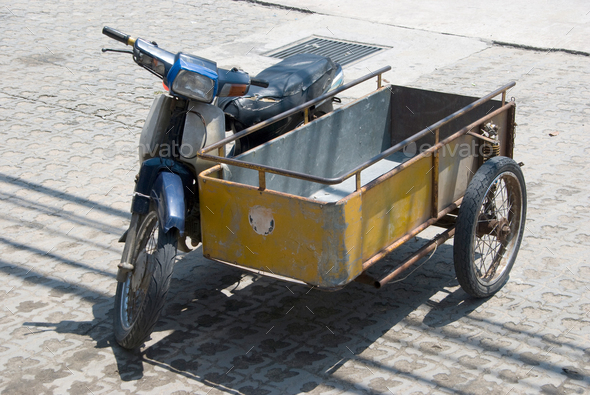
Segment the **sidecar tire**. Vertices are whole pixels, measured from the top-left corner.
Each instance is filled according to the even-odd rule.
[[[458,214],[454,244],[454,262],[457,279],[464,291],[476,298],[486,298],[492,296],[503,287],[516,260],[525,229],[527,198],[525,180],[519,165],[512,158],[498,156],[489,160],[482,165],[469,184]],[[500,227],[505,228],[507,233],[500,232]],[[487,230],[485,225],[495,223],[497,225],[488,225]]]
[[[156,211],[151,211],[143,219],[138,231],[137,246],[133,259],[136,269],[132,272],[127,273],[126,281],[118,283],[115,299],[114,320],[114,329],[116,341],[123,347],[127,349],[134,349],[140,347],[149,337],[162,312],[170,285],[177,248],[177,230],[173,229],[165,233],[160,229]],[[149,249],[153,253],[146,254],[145,263],[141,270],[140,279],[133,279],[138,269],[137,261],[140,251]],[[131,316],[129,312],[129,303],[138,301],[138,292],[142,296],[139,304]],[[132,288],[131,283],[140,282],[137,291],[131,296]],[[153,237],[157,231],[157,238]]]

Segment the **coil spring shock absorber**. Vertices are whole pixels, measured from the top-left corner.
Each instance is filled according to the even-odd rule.
[[[493,157],[500,155],[500,144],[498,140],[498,126],[490,122],[484,125],[481,130],[481,134],[485,137],[496,141],[492,142],[485,141],[483,144],[482,149],[482,154],[484,158],[484,162]]]

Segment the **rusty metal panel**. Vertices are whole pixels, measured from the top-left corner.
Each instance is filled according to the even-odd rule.
[[[468,135],[464,135],[445,145],[439,151],[439,188],[438,207],[443,208],[454,202],[465,194],[468,185],[479,166],[479,161],[476,155],[479,148],[479,141],[474,137]]]
[[[516,132],[515,113],[516,109],[517,108],[513,107],[508,110],[507,121],[507,135],[505,147],[503,147],[504,151],[503,151],[502,155],[513,158],[514,141]]]
[[[483,162],[481,140],[469,135],[463,135],[443,147],[439,151],[439,194],[438,203],[439,207],[445,207],[463,196],[469,183]],[[505,111],[498,114],[485,123],[490,122],[498,126],[498,136],[501,148],[501,155],[505,155],[507,145],[511,135],[509,131],[509,112]],[[476,128],[472,131],[479,134],[479,128]]]
[[[312,285],[324,288],[337,288],[353,280],[363,270],[359,249],[350,251],[349,245],[357,236],[352,225],[349,229],[345,216],[346,207],[342,204],[323,204],[306,199],[244,185],[209,177],[212,170],[199,174],[199,187],[201,210],[201,223],[203,230],[203,253],[205,257],[219,260],[300,280]],[[347,219],[354,224],[359,222],[352,207],[359,202],[351,201],[352,214]]]
[[[360,191],[352,194],[335,204],[336,207],[340,207],[344,214],[343,233],[343,238],[345,253],[342,260],[347,264],[349,276],[348,281],[353,281],[357,276],[361,274],[363,270],[362,265],[363,259],[361,242],[363,237],[363,226],[362,195]]]
[[[497,115],[490,121],[494,124],[498,126],[498,138],[500,142],[500,155],[505,156],[512,157],[512,149],[513,125],[510,123],[514,108],[512,108],[507,111]]]
[[[480,98],[439,92],[430,91],[393,85],[391,89],[391,115],[392,119],[391,142],[392,146],[446,117],[479,99]],[[473,109],[457,118],[440,128],[440,140],[444,139],[462,127],[471,123],[502,106],[501,100],[490,100],[483,105]],[[434,131],[415,143],[419,151],[421,145],[430,146],[434,145]]]
[[[361,189],[362,203],[362,252],[363,262],[425,221],[430,217],[432,185],[430,173],[432,165],[430,157],[425,157],[392,176],[384,175],[375,182]]]

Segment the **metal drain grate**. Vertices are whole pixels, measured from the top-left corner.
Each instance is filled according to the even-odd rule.
[[[335,62],[344,65],[352,63],[377,52],[386,49],[386,47],[329,39],[317,37],[311,37],[302,42],[291,44],[285,47],[274,50],[266,54],[268,56],[283,59],[295,54],[310,53],[325,56],[330,58]]]

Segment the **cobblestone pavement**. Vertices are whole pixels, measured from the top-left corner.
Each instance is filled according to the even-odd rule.
[[[524,241],[509,283],[491,300],[471,300],[457,285],[452,264],[452,243],[445,243],[424,265],[405,279],[379,291],[355,283],[338,292],[325,293],[250,275],[203,259],[199,250],[179,257],[166,310],[151,339],[140,351],[128,352],[115,345],[111,326],[116,267],[122,248],[116,241],[126,227],[133,179],[138,169],[136,156],[121,149],[136,142],[149,106],[160,86],[125,55],[101,54],[98,49],[111,43],[99,33],[104,24],[157,40],[163,48],[198,53],[198,47],[229,43],[238,36],[264,32],[306,17],[303,13],[223,0],[194,6],[163,2],[117,4],[5,2],[0,10],[2,90],[0,94],[0,334],[0,389],[6,394],[209,393],[275,394],[400,393],[551,394],[590,393],[590,265],[588,254],[590,247],[590,144],[590,82],[588,57],[552,52],[547,53],[492,46],[411,82],[414,87],[480,96],[513,79],[518,83],[508,94],[517,99],[517,136],[515,158],[523,162],[528,191],[528,222]],[[419,237],[388,257],[381,267],[389,267],[425,241]]]

